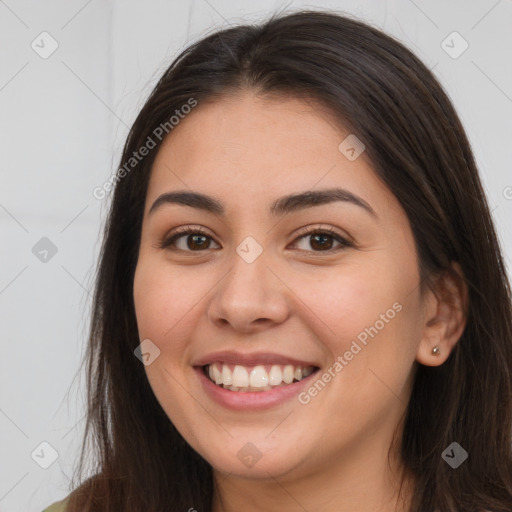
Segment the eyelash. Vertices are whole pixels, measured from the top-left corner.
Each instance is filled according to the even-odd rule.
[[[333,230],[329,228],[320,228],[304,228],[300,229],[295,240],[304,238],[318,234],[326,234],[332,237],[341,244],[341,247],[331,249],[323,251],[306,251],[311,252],[331,254],[346,248],[352,247],[356,246],[352,242],[343,237]],[[178,239],[185,235],[189,235],[194,234],[204,236],[213,240],[202,228],[195,228],[187,225],[186,227],[178,228],[174,234],[163,240],[159,245],[159,249],[169,249],[174,243]],[[182,250],[184,252],[204,252],[204,250],[192,251],[186,251]],[[180,250],[180,249],[173,248],[169,250]]]

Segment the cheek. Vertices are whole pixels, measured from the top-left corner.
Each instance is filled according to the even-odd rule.
[[[369,265],[352,265],[337,271],[333,270],[324,279],[320,280],[313,278],[307,280],[302,286],[300,297],[304,302],[316,315],[319,320],[327,327],[326,331],[331,338],[335,334],[335,339],[344,340],[355,338],[359,333],[379,320],[381,313],[394,318],[396,310],[392,308],[394,303],[401,302],[402,291],[399,279],[394,279],[387,274],[387,279],[382,279],[383,271],[381,266],[373,271]]]
[[[194,305],[202,295],[200,291],[191,286],[186,286],[182,278],[168,266],[150,258],[139,260],[135,273],[133,293],[138,330],[140,340],[150,339],[161,352],[150,365],[145,366],[146,375],[156,398],[173,422],[175,411],[186,411],[190,404],[183,400],[182,389],[175,377],[176,373],[181,372],[194,323],[192,319]]]
[[[396,412],[406,400],[407,384],[413,364],[416,345],[414,341],[418,336],[415,297],[399,278],[390,278],[380,281],[366,268],[366,272],[351,272],[333,279],[323,287],[325,294],[319,293],[320,287],[312,285],[311,303],[315,312],[328,329],[322,329],[324,336],[321,340],[332,356],[332,363],[318,378],[326,377],[326,392],[320,384],[317,400],[315,389],[307,389],[308,396],[302,398],[312,400],[312,415],[321,415],[323,410],[331,410],[330,427],[325,429],[325,435],[337,436],[343,431],[348,436],[356,435],[363,425],[373,429],[381,421]],[[347,417],[353,422],[353,426],[347,426]]]
[[[418,312],[420,308],[415,269],[407,262],[400,263],[389,261],[387,266],[381,261],[378,265],[366,264],[354,265],[339,272],[332,272],[328,278],[321,281],[312,279],[307,281],[304,298],[305,304],[315,313],[322,342],[329,350],[335,362],[340,355],[348,362],[343,369],[343,374],[350,374],[350,378],[353,383],[367,384],[377,380],[369,373],[368,368],[380,369],[393,380],[393,372],[407,374],[413,362],[417,345],[421,333]]]
[[[194,278],[187,278],[187,282],[183,282],[183,277],[169,267],[154,261],[150,264],[142,260],[137,267],[134,279],[134,302],[140,339],[148,338],[154,340],[161,349],[166,344],[166,340],[182,338],[176,334],[186,325],[187,317],[193,314],[194,305],[197,305],[202,295],[200,289],[194,285]]]

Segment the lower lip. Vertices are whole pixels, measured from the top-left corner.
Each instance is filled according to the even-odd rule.
[[[207,395],[221,405],[234,410],[258,410],[267,409],[278,405],[297,396],[303,387],[308,386],[310,379],[319,371],[317,370],[308,376],[297,382],[275,388],[269,391],[249,392],[238,392],[229,390],[217,385],[206,376],[202,367],[194,367],[197,373]]]

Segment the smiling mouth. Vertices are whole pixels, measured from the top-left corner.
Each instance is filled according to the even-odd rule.
[[[276,388],[290,385],[294,383],[299,382],[303,379],[316,372],[320,368],[313,366],[289,365],[261,365],[253,366],[231,365],[220,362],[216,362],[202,367],[204,373],[213,383],[222,388],[237,392],[258,392],[269,391]]]

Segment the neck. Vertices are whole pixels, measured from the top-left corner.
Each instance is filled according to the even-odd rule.
[[[409,510],[415,478],[406,474],[400,491],[402,467],[395,455],[388,465],[387,452],[382,450],[382,444],[375,440],[355,449],[353,448],[322,465],[322,469],[316,468],[297,468],[284,475],[270,475],[257,479],[249,479],[230,474],[224,474],[214,470],[215,487],[212,512],[233,512],[239,510],[254,512],[264,510],[268,512],[284,512],[301,510],[314,510],[318,512],[405,512]]]

